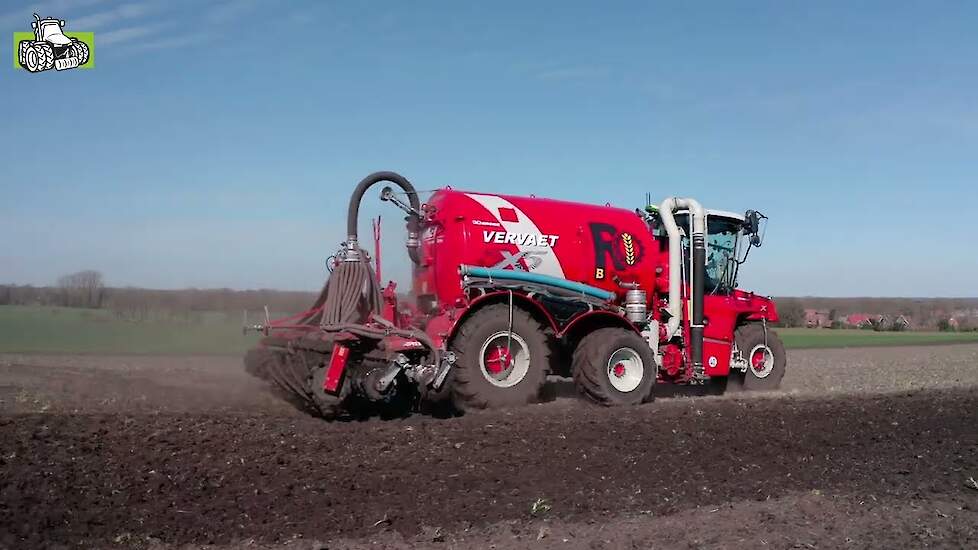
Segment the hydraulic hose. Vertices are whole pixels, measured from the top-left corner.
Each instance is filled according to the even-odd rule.
[[[362,253],[358,261],[344,261],[339,263],[328,280],[320,323],[324,327],[342,324],[356,323],[361,324],[366,322],[372,314],[380,314],[382,306],[381,291],[373,270]]]
[[[370,174],[359,183],[352,194],[348,209],[347,230],[349,248],[355,250],[358,239],[358,215],[361,200],[367,189],[379,182],[386,181],[396,184],[407,194],[410,206],[416,212],[420,212],[420,202],[417,191],[407,179],[397,173],[388,171],[382,171]],[[412,261],[417,266],[420,262],[419,246],[420,222],[416,215],[410,215],[407,220],[408,238],[408,251]]]

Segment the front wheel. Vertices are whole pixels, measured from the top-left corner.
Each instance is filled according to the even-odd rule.
[[[602,328],[590,333],[581,340],[573,354],[573,377],[579,392],[592,401],[605,406],[636,405],[653,400],[653,388],[657,375],[657,368],[652,351],[645,339],[634,332],[621,328]]]
[[[746,365],[746,371],[731,369],[726,390],[766,391],[779,389],[786,370],[786,353],[783,343],[776,332],[757,324],[750,324],[738,328],[735,334],[735,341],[737,349],[734,359]]]
[[[36,65],[32,68],[28,66],[28,70],[32,72],[37,72],[49,70],[54,66],[54,51],[50,44],[42,42],[34,43],[31,49],[35,54]],[[31,56],[28,53],[28,62],[30,63]]]
[[[21,67],[27,68],[27,53],[32,47],[32,41],[23,40],[18,43],[18,62]]]
[[[22,67],[30,72],[41,72],[43,61],[40,56],[37,49],[32,46],[28,46],[20,55],[23,60],[19,63]]]
[[[503,304],[493,304],[479,310],[466,320],[453,339],[451,347],[457,358],[449,380],[453,404],[461,411],[522,405],[540,401],[546,378],[551,352],[548,337],[542,325],[524,310]]]

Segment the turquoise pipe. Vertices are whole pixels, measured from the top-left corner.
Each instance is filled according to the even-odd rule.
[[[578,293],[605,301],[610,301],[615,298],[615,294],[596,287],[558,277],[532,273],[526,271],[490,268],[466,265],[460,265],[461,275],[470,275],[476,277],[498,280],[506,280],[526,282],[555,287]]]

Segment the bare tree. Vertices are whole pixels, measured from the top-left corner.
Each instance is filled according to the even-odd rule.
[[[104,286],[102,273],[92,270],[84,270],[63,276],[58,279],[58,286],[60,290],[62,305],[70,307],[101,308],[104,296]]]
[[[804,326],[805,320],[805,316],[804,305],[798,299],[790,298],[778,299],[776,303],[778,312],[780,319],[780,325],[786,327],[800,327]]]

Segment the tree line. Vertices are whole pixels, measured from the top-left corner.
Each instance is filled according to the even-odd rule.
[[[978,298],[889,298],[867,297],[841,298],[825,297],[784,297],[775,299],[781,326],[794,327],[806,326],[806,308],[826,312],[833,328],[841,328],[845,317],[852,314],[867,314],[873,316],[883,316],[889,321],[881,326],[872,318],[868,327],[877,330],[904,330],[904,326],[894,322],[901,316],[908,320],[915,329],[926,328],[944,330],[955,329],[969,330],[978,326]],[[957,325],[952,325],[952,319],[957,319]]]
[[[107,287],[103,275],[96,270],[85,270],[61,276],[54,286],[0,285],[0,305],[37,305],[100,309],[110,310],[119,317],[134,320],[175,317],[189,317],[202,312],[221,312],[238,315],[243,311],[260,311],[266,306],[274,313],[294,313],[306,310],[318,296],[318,292],[286,291],[267,289],[250,290],[216,289],[197,289],[161,290],[132,287]],[[956,311],[978,311],[978,298],[855,298],[784,297],[775,299],[782,326],[795,327],[806,326],[805,309],[827,311],[834,324],[847,315],[857,313],[883,315],[892,320],[901,315],[912,321],[914,328],[950,328],[949,321]]]
[[[318,296],[318,292],[286,291],[268,289],[248,290],[234,290],[230,288],[163,290],[128,287],[107,287],[101,274],[96,271],[86,270],[61,277],[55,286],[9,285],[0,285],[0,305],[35,305],[101,309],[111,311],[118,317],[138,321],[165,318],[189,318],[202,312],[221,312],[239,315],[244,311],[260,311],[266,306],[274,313],[292,313],[307,310]]]

